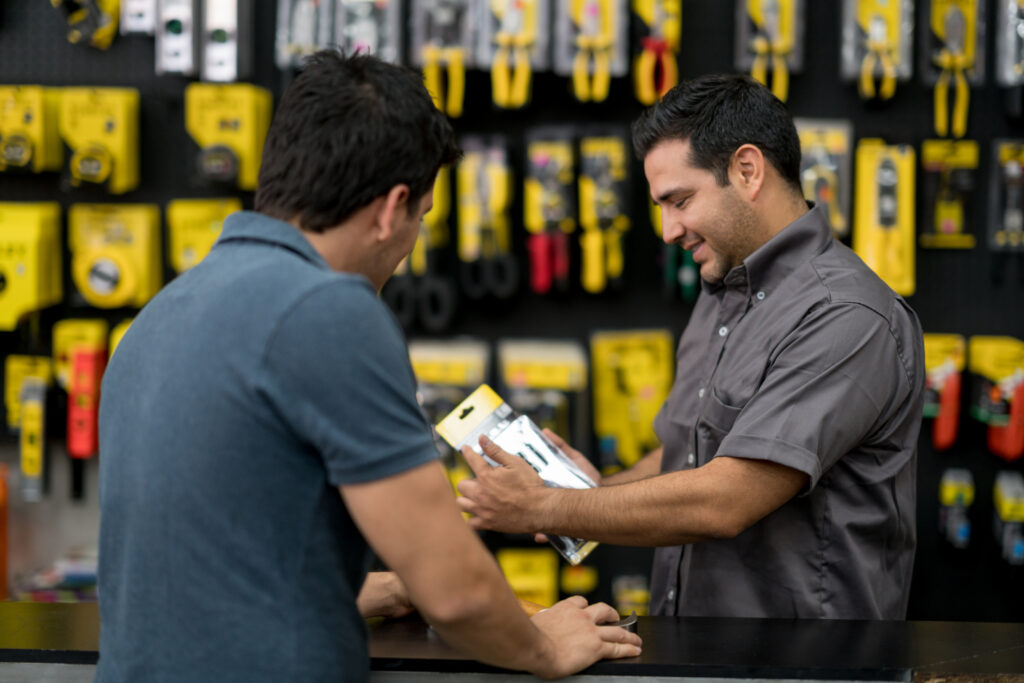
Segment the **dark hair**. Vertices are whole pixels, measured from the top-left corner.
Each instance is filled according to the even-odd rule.
[[[255,202],[256,211],[287,221],[297,216],[300,227],[317,233],[337,224],[399,183],[410,187],[409,211],[415,211],[417,203],[432,186],[439,168],[458,159],[460,152],[448,120],[434,105],[418,72],[365,55],[345,56],[331,49],[315,53],[285,92],[275,114],[264,145]]]
[[[632,129],[634,151],[642,161],[658,143],[671,139],[690,140],[689,162],[695,167],[711,171],[720,186],[728,185],[728,166],[735,151],[744,144],[755,145],[783,178],[799,192],[800,188],[800,143],[792,118],[785,105],[766,88],[748,76],[734,75],[707,75],[680,83],[663,96],[662,100],[645,111],[634,123]]]

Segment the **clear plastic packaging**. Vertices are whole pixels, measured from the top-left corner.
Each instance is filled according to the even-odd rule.
[[[505,451],[521,458],[529,464],[549,487],[583,489],[597,487],[596,483],[545,436],[532,420],[518,413],[491,388],[484,383],[437,425],[437,431],[456,451],[468,445],[492,466],[498,466],[484,454],[479,444],[479,436],[484,435]],[[597,542],[564,536],[551,535],[548,540],[570,564],[577,565],[597,546]]]

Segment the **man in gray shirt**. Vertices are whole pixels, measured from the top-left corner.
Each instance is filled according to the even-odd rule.
[[[891,619],[905,618],[915,544],[916,450],[924,388],[922,332],[914,312],[850,250],[832,237],[825,211],[807,206],[799,184],[800,144],[788,110],[766,89],[743,76],[708,76],[680,84],[633,124],[634,147],[643,161],[652,196],[661,208],[664,240],[690,250],[700,269],[703,290],[677,350],[677,379],[654,424],[662,445],[627,471],[604,479],[597,490],[546,490],[529,467],[488,443],[484,451],[503,466],[491,469],[468,449],[464,453],[478,478],[461,483],[461,508],[476,515],[473,526],[507,531],[566,534],[610,543],[657,546],[652,579],[652,613],[666,615]],[[554,440],[597,476],[584,457],[551,433]]]

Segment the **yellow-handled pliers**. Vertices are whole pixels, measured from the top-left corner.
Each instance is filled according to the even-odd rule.
[[[572,0],[571,5],[572,16],[579,30],[575,43],[577,49],[573,62],[573,80],[574,92],[578,100],[598,102],[607,98],[610,88],[611,52],[615,37],[613,0]],[[594,65],[591,71],[591,59]]]
[[[464,102],[466,49],[460,42],[460,30],[467,18],[467,6],[465,0],[439,0],[428,10],[426,31],[427,39],[422,49],[425,85],[438,108],[452,118],[461,116]],[[443,81],[443,71],[447,72],[447,89]]]
[[[882,72],[881,85],[876,94],[882,99],[890,99],[895,92],[897,78],[894,53],[895,47],[889,36],[890,27],[887,18],[878,12],[868,18],[865,53],[862,63],[859,83],[861,98],[870,99],[876,97],[875,78],[876,71],[880,65]]]
[[[536,0],[492,0],[492,10],[500,19],[501,24],[493,39],[497,46],[491,66],[492,84],[492,98],[496,105],[505,108],[518,108],[524,106],[529,99],[532,72],[530,53],[536,39]]]
[[[934,59],[935,64],[942,70],[935,86],[934,99],[935,131],[941,137],[945,137],[949,130],[948,93],[951,75],[956,84],[952,125],[953,136],[957,138],[963,137],[966,133],[969,98],[969,87],[964,70],[973,66],[973,56],[965,53],[966,18],[959,7],[951,6],[943,19],[943,36],[944,47]]]
[[[678,0],[650,0],[650,21],[648,25],[649,33],[641,38],[642,51],[636,59],[634,70],[635,93],[638,100],[645,105],[652,105],[678,83],[677,51],[680,37],[680,4]]]
[[[751,42],[751,48],[755,54],[751,70],[751,77],[767,86],[768,82],[768,65],[770,60],[772,67],[772,91],[778,99],[785,101],[788,96],[789,73],[786,59],[793,46],[793,38],[784,31],[779,0],[748,0],[748,13],[760,30]],[[787,23],[791,30],[792,21]]]

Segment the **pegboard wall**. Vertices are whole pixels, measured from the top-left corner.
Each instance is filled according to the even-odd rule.
[[[497,110],[490,102],[490,75],[484,71],[467,72],[465,114],[454,122],[458,134],[502,133],[508,140],[517,189],[513,201],[513,247],[520,264],[520,294],[509,301],[460,302],[456,318],[444,336],[469,335],[493,342],[504,337],[573,339],[585,344],[596,329],[668,328],[678,337],[692,310],[689,305],[662,296],[661,247],[649,223],[641,164],[633,162],[630,185],[633,227],[625,236],[626,264],[624,287],[597,295],[583,293],[574,265],[574,288],[561,296],[541,296],[528,292],[521,195],[526,131],[537,125],[560,124],[583,130],[590,124],[621,125],[624,131],[643,109],[634,98],[630,78],[613,79],[609,98],[600,104],[581,104],[573,98],[569,80],[549,73],[536,73],[532,104],[520,111]],[[141,182],[137,190],[115,197],[73,188],[57,174],[0,175],[0,201],[59,201],[64,209],[77,202],[155,203],[164,208],[170,199],[225,196],[222,190],[200,184],[194,172],[196,147],[184,130],[183,94],[188,78],[154,75],[154,40],[139,36],[118,36],[106,52],[67,43],[64,17],[43,0],[9,0],[0,5],[0,84],[127,86],[141,92]],[[919,540],[909,618],[918,619],[1021,620],[1024,616],[1024,567],[1011,567],[998,557],[992,530],[992,483],[998,469],[1022,469],[1020,463],[1006,464],[987,451],[983,426],[968,418],[965,390],[959,437],[953,448],[940,454],[932,450],[927,422],[923,428],[918,468],[918,518]],[[1024,136],[1022,121],[1007,113],[1020,105],[1020,92],[1000,89],[990,80],[972,91],[967,138],[979,141],[982,155],[976,197],[967,219],[980,244],[970,251],[917,250],[916,294],[908,298],[927,332],[1024,336],[1024,259],[1002,259],[985,248],[991,140]],[[932,133],[932,91],[919,77],[898,86],[894,99],[882,104],[862,102],[854,84],[839,79],[840,2],[807,1],[803,71],[791,76],[788,105],[794,116],[850,119],[855,140],[872,136],[919,147]],[[680,77],[733,71],[735,2],[722,0],[684,0]],[[16,331],[0,334],[2,353],[50,353],[50,332],[55,321],[70,317],[103,317],[113,324],[136,313],[133,309],[95,310],[73,291],[65,252],[65,299]],[[955,550],[938,535],[938,486],[942,470],[953,465],[973,471],[978,496],[970,511],[974,532],[969,549]],[[292,75],[274,67],[275,2],[255,2],[254,82],[272,91],[277,99]],[[604,575],[647,570],[649,551],[606,547],[594,553]],[[63,482],[51,482],[50,495],[66,496]],[[4,459],[10,461],[15,438],[5,437]],[[58,442],[64,428],[54,423],[50,441]],[[59,396],[49,414],[64,415]],[[252,193],[234,193],[251,208]],[[918,196],[917,215],[925,216],[924,197]],[[987,4],[989,27],[998,1]],[[174,276],[164,256],[165,281]],[[411,338],[425,336],[421,329],[407,330]],[[608,599],[605,581],[596,597]]]

